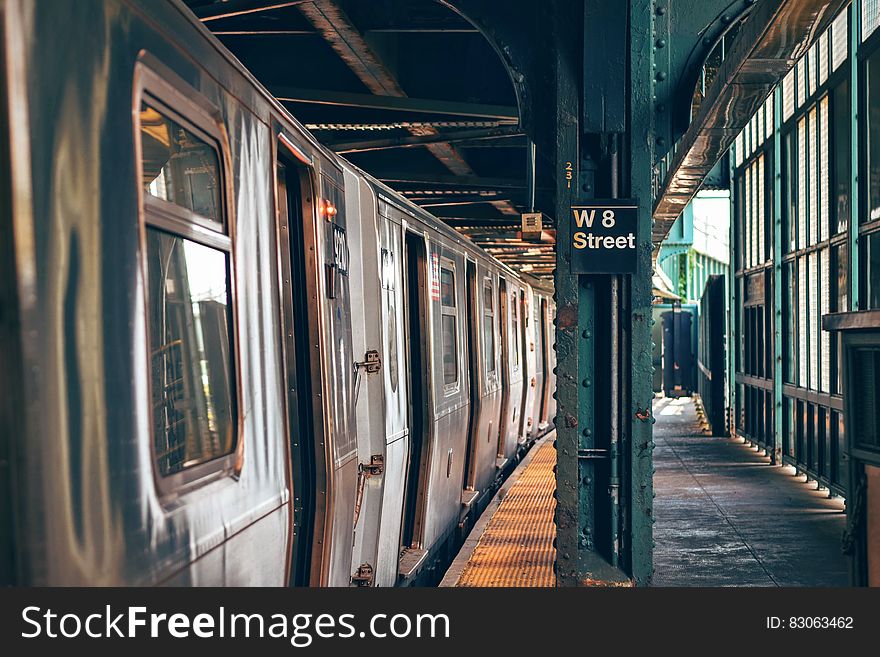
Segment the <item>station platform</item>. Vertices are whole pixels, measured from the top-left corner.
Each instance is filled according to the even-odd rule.
[[[809,483],[790,466],[772,466],[764,453],[736,438],[712,437],[704,433],[691,398],[658,398],[654,404],[654,443],[655,541],[653,586],[849,586],[848,563],[841,551],[841,537],[847,522],[842,498],[830,498],[827,489],[817,490],[816,482]]]
[[[440,585],[446,587],[555,587],[553,567],[555,556],[554,541],[555,480],[554,467],[556,463],[555,433],[550,433],[536,443],[495,495],[451,565]]]
[[[654,399],[655,478],[654,574],[652,586],[849,586],[848,566],[840,545],[846,520],[843,501],[809,483],[790,466],[772,466],[768,457],[738,438],[714,437],[705,433],[692,398]],[[556,454],[553,435],[536,444],[495,496],[444,577],[441,586],[470,587],[555,587],[553,539],[556,531],[553,522]]]

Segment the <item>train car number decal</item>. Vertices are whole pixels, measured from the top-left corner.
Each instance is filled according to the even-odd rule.
[[[334,224],[333,227],[333,263],[337,271],[343,275],[348,275],[349,259],[349,254],[346,234],[344,229]]]

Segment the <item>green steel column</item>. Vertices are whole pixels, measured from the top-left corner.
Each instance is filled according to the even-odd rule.
[[[596,295],[593,283],[594,276],[577,276],[579,289],[578,322],[578,380],[580,384],[579,406],[577,416],[578,438],[577,461],[580,486],[578,553],[577,567],[579,584],[588,573],[591,579],[602,580],[603,564],[596,552],[597,543],[605,537],[597,536],[596,518],[597,508],[596,495],[600,492],[596,483],[595,460],[579,457],[588,454],[596,447],[595,398],[595,371]]]
[[[579,155],[578,148],[578,100],[580,85],[579,62],[581,58],[572,29],[579,22],[564,13],[564,3],[556,3],[556,57],[555,61],[556,93],[556,214],[557,218],[555,288],[557,311],[556,317],[557,385],[556,445],[557,453],[556,564],[557,586],[576,586],[580,583],[578,574],[580,495],[591,496],[591,489],[586,483],[582,492],[579,478],[578,463],[580,387],[579,382],[579,293],[577,277],[570,274],[567,246],[571,239],[571,226],[567,219],[578,182]]]
[[[783,368],[782,347],[783,343],[782,324],[782,259],[783,255],[782,232],[782,195],[781,144],[782,104],[781,88],[777,86],[773,91],[774,123],[774,144],[772,164],[773,168],[773,214],[774,220],[772,253],[773,263],[773,319],[774,341],[773,348],[774,434],[771,455],[771,464],[782,463],[782,439],[783,423],[782,404]]]
[[[621,547],[619,567],[615,567],[601,555],[608,545],[615,546],[613,520],[609,531],[606,520],[597,525],[597,511],[615,496],[608,486],[599,487],[593,448],[608,436],[596,424],[596,372],[604,375],[609,355],[598,350],[599,335],[608,332],[602,322],[611,320],[604,310],[608,305],[602,276],[571,276],[568,245],[571,239],[570,205],[577,196],[593,196],[592,168],[606,163],[584,158],[579,147],[579,94],[584,75],[602,75],[602,71],[581,71],[577,18],[567,15],[578,3],[560,2],[556,6],[556,166],[557,266],[555,274],[557,307],[556,332],[557,366],[557,503],[556,570],[558,586],[648,584],[652,574],[652,489],[651,344],[651,184],[653,144],[651,80],[651,38],[652,0],[630,0],[630,132],[626,134],[621,158],[628,165],[621,191],[641,201],[638,272],[627,281],[624,297],[629,305],[619,319],[630,332],[621,361],[626,367],[618,372],[617,387],[624,411],[619,434],[622,484],[619,490]]]
[[[729,150],[728,164],[729,168],[730,192],[729,217],[729,263],[726,275],[727,309],[726,318],[727,322],[726,341],[726,371],[728,410],[728,431],[731,436],[736,435],[736,403],[735,356],[739,337],[736,332],[736,244],[735,240],[736,208],[737,199],[735,191],[734,175],[736,152],[736,142]]]
[[[630,519],[631,575],[637,586],[648,584],[653,574],[653,479],[652,346],[651,331],[652,309],[652,245],[651,241],[652,217],[652,176],[654,148],[652,81],[652,58],[653,54],[652,31],[653,9],[651,0],[630,0],[630,127],[626,148],[630,154],[630,195],[640,200],[639,228],[641,241],[637,273],[631,277],[631,345],[629,381],[631,388],[629,416],[631,422],[629,511]]]
[[[859,211],[860,207],[859,180],[859,154],[860,150],[859,133],[859,112],[860,108],[859,69],[857,54],[860,42],[861,14],[861,0],[853,0],[850,9],[849,38],[850,93],[851,113],[851,214],[849,224],[849,242],[850,309],[854,311],[859,310]]]

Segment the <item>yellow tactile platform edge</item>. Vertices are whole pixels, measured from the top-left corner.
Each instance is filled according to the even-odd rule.
[[[555,525],[553,519],[556,502],[554,498],[556,451],[553,442],[544,443],[495,511],[457,583],[457,587],[555,587],[555,576],[553,572]]]

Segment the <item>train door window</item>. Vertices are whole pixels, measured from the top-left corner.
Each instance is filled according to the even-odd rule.
[[[458,379],[457,315],[454,264],[448,261],[444,261],[445,265],[440,268],[441,296],[441,336],[444,385],[448,387],[456,386]]]
[[[543,337],[540,319],[541,313],[541,302],[539,298],[535,296],[532,309],[533,315],[532,314],[534,345],[533,351],[535,352],[537,361],[536,371],[543,371],[544,366],[543,359]]]
[[[192,214],[186,218],[195,223],[207,223],[208,227],[220,231],[224,230],[223,215],[220,205],[220,167],[216,146],[209,143],[207,135],[199,135],[196,129],[188,129],[156,108],[156,103],[142,101],[140,112],[143,186],[145,194],[152,198],[167,202]]]
[[[510,306],[513,342],[512,359],[513,369],[517,370],[519,366],[520,336],[520,329],[517,296],[515,289],[510,295]]]
[[[509,349],[508,315],[509,311],[507,307],[507,286],[505,278],[499,278],[499,286],[498,324],[501,338],[500,343],[501,347],[502,377],[506,386],[509,376],[509,363],[508,359]]]
[[[495,349],[494,312],[494,295],[493,286],[491,278],[486,278],[483,287],[483,333],[485,369],[487,373],[494,373],[496,368]]]
[[[178,114],[145,90],[139,106],[138,123],[144,226],[143,252],[146,284],[153,460],[160,492],[232,468],[237,436],[233,327],[232,242],[225,204],[220,130],[211,115],[200,108],[192,108],[194,123]]]

